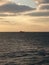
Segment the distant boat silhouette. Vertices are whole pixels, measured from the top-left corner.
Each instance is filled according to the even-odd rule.
[[[19,31],[22,33],[24,33],[24,31]]]

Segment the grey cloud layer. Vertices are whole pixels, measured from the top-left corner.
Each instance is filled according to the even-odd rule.
[[[49,12],[43,12],[45,11],[41,12],[33,12],[25,15],[34,16],[49,16]]]
[[[0,13],[5,12],[17,13],[27,11],[35,9],[33,7],[33,9],[27,6],[22,5],[18,5],[14,3],[7,3],[1,6],[0,7]]]

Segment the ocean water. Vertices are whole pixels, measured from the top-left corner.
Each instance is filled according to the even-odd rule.
[[[7,33],[3,32],[5,33],[1,32],[0,35],[0,65],[49,65],[49,32],[15,32],[11,33],[13,32],[9,33],[11,32],[8,33],[7,31]]]

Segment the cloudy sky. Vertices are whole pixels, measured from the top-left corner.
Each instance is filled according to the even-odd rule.
[[[21,31],[30,32],[49,32],[49,0],[0,0],[0,32],[17,32]]]

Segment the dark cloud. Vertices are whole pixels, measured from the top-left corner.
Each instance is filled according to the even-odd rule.
[[[43,0],[42,4],[43,3],[49,3],[49,0]]]
[[[23,12],[31,10],[34,10],[34,8],[31,8],[27,6],[23,5],[18,5],[14,3],[7,3],[1,6],[0,7],[0,13],[4,12],[8,12],[15,13]]]
[[[46,13],[45,11],[41,12],[40,11],[38,12],[33,12],[25,15],[34,16],[49,16],[49,12],[47,11]]]

